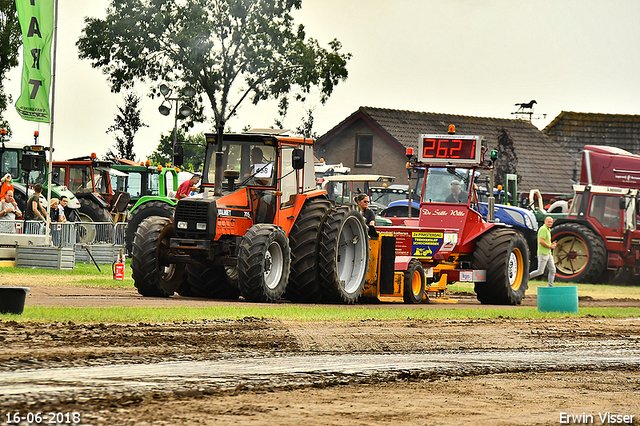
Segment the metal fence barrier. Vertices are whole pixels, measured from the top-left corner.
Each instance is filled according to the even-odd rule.
[[[104,243],[118,245],[123,245],[125,242],[125,235],[126,223],[120,222],[115,224],[110,222],[66,222],[64,223],[52,223],[50,226],[50,233],[53,246],[60,247],[73,247],[76,243],[89,244],[97,244]],[[46,225],[41,221],[20,221],[0,220],[0,244],[2,244],[2,234],[21,234],[42,235],[46,235]]]

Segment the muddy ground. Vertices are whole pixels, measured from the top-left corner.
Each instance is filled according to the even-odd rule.
[[[606,412],[621,416],[615,424],[640,424],[640,319],[587,318],[550,320],[431,320],[328,322],[301,322],[251,318],[235,321],[207,321],[158,324],[39,324],[5,321],[0,323],[0,395],[2,399],[0,419],[6,425],[7,414],[32,412],[79,413],[81,424],[152,424],[325,425],[419,424],[440,425],[552,425],[581,423],[565,416],[581,415],[599,425]],[[132,289],[97,290],[32,286],[26,304],[56,306],[166,306],[179,305],[208,306],[221,302],[177,298],[165,299],[139,298]],[[172,379],[126,377],[131,368],[172,368]],[[640,306],[640,300],[580,300],[580,306]],[[450,309],[479,306],[472,297],[462,297],[458,305],[418,305],[414,309]],[[93,382],[80,374],[109,367],[120,372]],[[182,366],[203,370],[195,377],[179,376]],[[344,367],[349,359],[362,359],[363,368]],[[278,365],[287,364],[286,373],[274,374]],[[374,369],[363,366],[376,356]],[[56,372],[67,376],[66,381],[54,378]],[[535,299],[527,298],[524,305],[535,306]]]

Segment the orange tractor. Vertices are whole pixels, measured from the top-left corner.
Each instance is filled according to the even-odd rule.
[[[141,222],[135,233],[131,266],[135,285],[141,295],[165,297],[175,294],[214,298],[236,299],[241,295],[246,301],[271,302],[286,297],[293,301],[322,301],[353,302],[360,296],[366,280],[368,261],[368,237],[362,214],[348,207],[334,206],[328,199],[324,190],[316,189],[312,140],[271,134],[224,134],[206,134],[207,146],[200,193],[178,201],[173,218],[150,217]]]

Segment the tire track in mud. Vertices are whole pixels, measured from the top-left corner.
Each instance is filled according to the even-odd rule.
[[[33,406],[108,401],[144,400],[148,395],[178,395],[195,396],[242,390],[288,389],[307,386],[324,387],[342,384],[386,382],[401,380],[434,380],[440,378],[520,372],[583,371],[613,369],[640,369],[640,348],[624,348],[615,343],[602,342],[607,351],[599,351],[595,348],[551,351],[523,351],[517,350],[398,354],[330,354],[263,357],[209,361],[191,361],[65,368],[47,368],[0,373],[0,391],[5,407]]]

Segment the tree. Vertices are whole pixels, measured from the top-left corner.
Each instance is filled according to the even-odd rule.
[[[178,130],[177,141],[183,141],[184,159],[184,164],[180,167],[186,170],[194,171],[201,170],[204,163],[206,147],[206,139],[203,132],[193,135],[185,135],[182,130]],[[146,158],[153,164],[160,165],[172,164],[173,160],[173,131],[167,135],[161,134],[159,144],[155,151]]]
[[[316,108],[310,108],[306,110],[307,116],[302,118],[302,124],[296,128],[296,133],[304,137],[308,138],[317,139],[318,135],[313,129],[314,120],[313,113]]]
[[[15,4],[15,0],[0,0],[0,59],[0,92],[0,127],[8,127],[8,123],[4,119],[2,115],[12,101],[12,97],[5,93],[5,78],[9,70],[19,65],[19,51],[22,44],[21,31],[19,23]]]
[[[135,161],[136,157],[135,153],[133,152],[134,138],[138,130],[143,127],[148,127],[148,125],[142,122],[140,115],[141,111],[139,105],[141,98],[133,92],[131,92],[124,96],[125,106],[118,106],[119,114],[116,114],[113,125],[108,128],[107,133],[112,132],[121,132],[122,136],[116,135],[115,155],[110,149],[106,154],[105,158],[112,161],[116,158],[120,158]]]
[[[498,136],[497,159],[495,165],[496,184],[504,185],[504,178],[506,173],[517,174],[517,165],[518,161],[513,140],[509,132],[506,128],[503,127],[498,130]]]
[[[86,18],[82,34],[77,43],[80,58],[91,60],[94,68],[100,68],[107,76],[113,92],[132,86],[135,80],[173,82],[177,85],[189,85],[207,96],[218,128],[223,128],[226,121],[236,113],[241,103],[248,98],[255,104],[268,99],[282,100],[293,93],[296,100],[303,101],[312,88],[318,87],[322,104],[326,101],[336,85],[348,77],[346,65],[352,54],[341,52],[342,45],[336,38],[329,43],[329,49],[322,48],[316,39],[306,37],[304,26],[295,26],[290,11],[301,8],[301,0],[112,0],[105,19]],[[204,119],[202,99],[196,98],[192,106],[196,112],[187,123]]]

